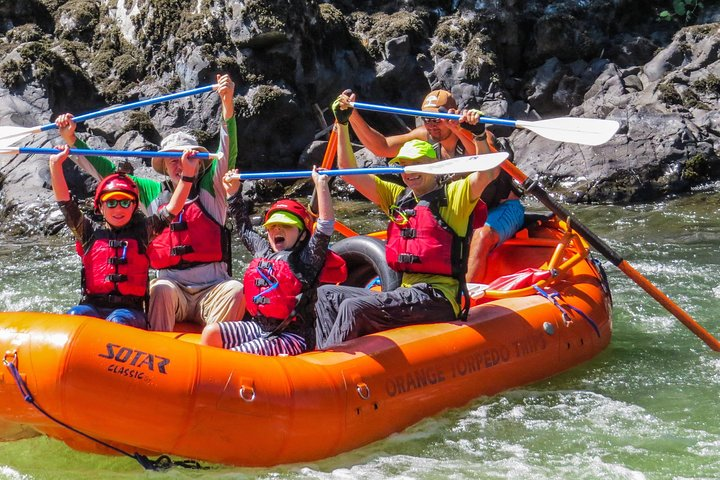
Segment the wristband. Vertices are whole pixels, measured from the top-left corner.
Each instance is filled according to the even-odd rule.
[[[474,140],[484,141],[487,137],[487,133],[488,132],[484,131],[480,134],[476,135],[473,136]]]
[[[194,176],[187,176],[183,175],[180,179],[183,181],[190,183],[193,183],[196,177]]]

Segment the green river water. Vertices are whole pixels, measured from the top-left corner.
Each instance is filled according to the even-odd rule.
[[[717,406],[720,389],[720,354],[712,351],[612,265],[605,261],[614,297],[614,335],[610,347],[592,361],[551,379],[488,398],[480,398],[465,406],[425,420],[403,432],[363,448],[318,462],[265,469],[251,469],[208,465],[212,468],[198,472],[176,468],[164,473],[146,472],[131,459],[78,453],[56,441],[41,437],[0,444],[0,478],[17,479],[132,479],[136,478],[171,479],[317,478],[322,479],[506,479],[681,479],[720,478],[720,410]],[[691,195],[655,204],[626,206],[570,206],[579,219],[617,250],[625,259],[715,335],[720,335],[720,280],[718,273],[720,238],[720,194],[714,193],[719,185],[712,185]],[[78,261],[67,238],[59,239],[0,239],[0,310],[30,310],[59,312],[77,302]],[[366,232],[382,224],[382,217],[361,203],[345,203],[339,218],[363,219],[349,223]],[[242,272],[242,258],[236,258],[235,272]]]

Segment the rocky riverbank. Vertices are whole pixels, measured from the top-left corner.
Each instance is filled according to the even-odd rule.
[[[720,23],[720,7],[708,4],[688,17],[662,21],[659,12],[672,6],[670,1],[595,0],[591,1],[379,1],[217,0],[191,4],[169,0],[21,0],[0,4],[0,125],[41,126],[67,110],[76,114],[211,83],[218,72],[230,72],[237,84],[235,103],[239,129],[239,166],[245,170],[277,170],[306,167],[321,158],[332,117],[327,106],[344,88],[353,88],[361,101],[416,108],[429,88],[450,88],[463,106],[480,107],[487,115],[528,121],[571,115],[620,121],[620,132],[606,145],[587,147],[550,141],[529,132],[495,128],[496,134],[510,137],[519,167],[571,202],[621,202],[646,201],[689,191],[692,187],[720,177],[719,143],[720,129]],[[179,127],[192,130],[210,147],[215,145],[219,105],[213,93],[85,122],[81,134],[92,147],[122,149],[156,148],[162,136]],[[48,188],[47,158],[21,155],[0,157],[0,231],[19,235],[57,232],[61,223]],[[371,123],[389,134],[405,127],[409,119],[368,113]],[[84,198],[95,186],[79,172],[71,172],[73,192]],[[52,130],[26,139],[18,145],[53,146],[60,140]],[[254,195],[276,195],[285,187],[265,182],[247,190]],[[146,164],[132,159],[137,172],[152,174]]]

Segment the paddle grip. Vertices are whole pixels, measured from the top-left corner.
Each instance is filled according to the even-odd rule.
[[[210,91],[218,85],[216,84],[206,86],[153,98],[151,98],[128,104],[120,105],[81,115],[73,118],[76,123],[80,123],[91,119],[141,107],[151,105],[189,96],[192,96]],[[40,127],[40,131],[46,131],[57,127],[53,122]]]

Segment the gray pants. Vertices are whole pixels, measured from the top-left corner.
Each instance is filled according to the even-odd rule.
[[[317,299],[315,309],[317,318],[316,327],[317,349],[323,349],[350,339],[373,333],[411,324],[432,323],[455,319],[454,311],[450,302],[438,291],[426,283],[415,285],[409,288],[401,287],[389,292],[376,292],[363,288],[329,285],[321,286],[317,291]]]

